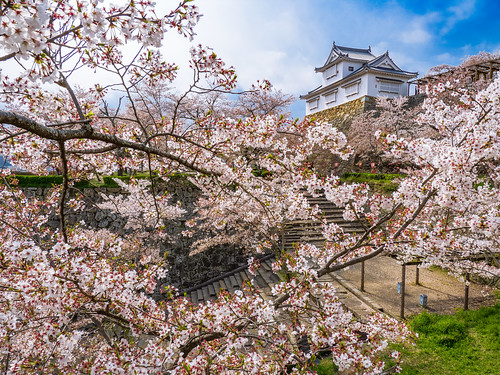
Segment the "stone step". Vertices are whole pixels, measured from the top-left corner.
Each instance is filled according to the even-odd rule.
[[[297,233],[322,233],[323,229],[323,227],[307,227],[299,226],[301,227],[287,228],[285,234],[284,232],[284,236],[294,235]],[[363,231],[364,229],[361,225],[343,226],[343,225],[339,227],[345,231],[351,230]]]

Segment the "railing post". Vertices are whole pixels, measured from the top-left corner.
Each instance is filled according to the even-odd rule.
[[[469,306],[469,288],[470,274],[468,273],[466,274],[465,289],[464,308],[464,310],[468,310]]]
[[[401,319],[404,319],[405,299],[405,282],[406,270],[406,266],[403,262],[402,266],[401,285],[401,304],[400,315]]]
[[[361,264],[361,282],[360,289],[363,293],[365,290],[365,261],[362,261]]]

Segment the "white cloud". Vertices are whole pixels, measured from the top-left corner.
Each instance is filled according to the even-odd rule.
[[[453,58],[451,54],[447,52],[445,53],[443,53],[436,56],[437,61],[444,63],[449,63]]]
[[[441,36],[446,34],[453,29],[458,22],[465,20],[472,16],[475,12],[476,0],[464,0],[454,6],[450,7],[446,9],[445,18],[446,16],[445,23],[441,30]]]
[[[379,42],[376,44],[371,46],[372,53],[377,56],[378,56],[388,51],[390,46],[388,42],[384,41],[380,42]]]
[[[275,86],[284,90],[289,88],[293,92],[302,91],[304,87],[297,83],[301,81],[300,77],[312,75],[306,70],[310,69],[302,54],[307,52],[307,48],[300,48],[309,44],[308,37],[303,31],[307,26],[307,21],[301,16],[307,4],[303,2],[297,2],[291,6],[283,6],[282,2],[241,1],[205,0],[199,4],[201,12],[205,14],[198,27],[200,38],[203,42],[212,46],[228,64],[234,65],[237,71],[240,84],[243,88],[247,88],[258,79],[269,79]]]
[[[401,34],[400,40],[404,43],[409,44],[419,44],[428,43],[432,36],[431,34],[419,25],[418,26],[408,31],[406,31],[402,33]]]
[[[476,0],[464,0],[455,6],[449,7],[448,10],[451,13],[455,20],[460,21],[468,18],[473,14],[475,10]]]
[[[236,68],[239,84],[244,90],[258,79],[269,79],[276,88],[295,95],[304,94],[318,86],[321,80],[320,74],[314,74],[314,68],[323,65],[334,40],[340,45],[364,48],[371,44],[373,53],[377,55],[389,50],[396,63],[404,69],[412,71],[426,71],[430,66],[411,54],[421,54],[433,40],[432,27],[442,17],[436,12],[423,15],[415,15],[398,5],[393,3],[384,7],[375,7],[360,1],[339,1],[334,4],[325,1],[285,0],[268,1],[264,0],[201,0],[198,5],[203,16],[195,31],[199,34],[193,42],[213,47],[215,51],[228,65],[232,65]],[[185,61],[173,58],[181,67],[181,79],[175,85],[185,85],[190,78]],[[177,44],[172,42],[165,55],[177,54]]]
[[[237,72],[239,85],[245,90],[258,80],[269,79],[275,87],[295,93],[303,92],[307,86],[306,82],[315,75],[307,56],[315,45],[308,40],[309,36],[302,31],[308,27],[308,20],[303,17],[307,10],[307,3],[300,1],[291,1],[286,4],[280,1],[274,2],[252,1],[204,0],[197,3],[203,16],[196,28],[197,35],[193,42],[209,46],[230,66],[234,66]],[[189,58],[183,50],[188,51],[187,41],[180,41],[174,36],[168,36],[167,45],[163,50],[165,55],[173,56],[181,67],[180,77],[176,85],[186,87],[191,77],[188,70],[182,68],[186,66]]]
[[[314,74],[313,66],[321,66],[326,58],[333,40],[338,44],[365,48],[372,43],[374,53],[390,51],[402,44],[423,45],[431,41],[432,35],[428,28],[428,23],[436,18],[436,14],[429,14],[424,17],[412,15],[399,6],[388,6],[384,8],[375,8],[358,2],[336,2],[335,6],[321,2],[312,2],[297,0],[276,0],[271,2],[262,0],[203,0],[197,4],[204,15],[197,28],[199,35],[194,41],[212,46],[219,55],[230,65],[234,65],[237,71],[240,85],[245,88],[258,79],[267,78],[277,87],[297,95],[306,92],[316,87],[320,80],[319,75]]]
[[[404,17],[403,21],[407,21],[401,24],[403,30],[400,34],[399,40],[406,44],[422,44],[429,43],[433,39],[432,26],[441,20],[442,18],[439,12],[429,12],[422,16],[414,16],[406,14]]]

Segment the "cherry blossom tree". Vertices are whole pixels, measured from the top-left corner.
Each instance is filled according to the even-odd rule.
[[[395,250],[405,254],[402,258],[418,257],[424,260],[424,265],[437,264],[460,276],[475,273],[487,278],[498,278],[499,266],[498,253],[499,207],[495,202],[498,196],[499,148],[498,127],[499,123],[498,94],[500,81],[497,77],[483,90],[477,92],[469,87],[457,87],[457,82],[451,81],[428,86],[428,98],[424,103],[424,111],[419,118],[419,124],[431,124],[438,135],[432,138],[405,139],[379,131],[377,135],[387,146],[393,155],[410,157],[418,167],[404,180],[395,195],[396,199],[404,199],[412,179],[420,178],[430,185],[417,187],[421,201],[428,199],[427,207],[422,211],[420,219],[416,221],[412,231],[408,232],[407,243],[396,246]],[[442,92],[457,99],[447,101]]]
[[[294,96],[286,94],[282,91],[271,87],[270,82],[264,81],[258,85],[254,85],[251,90],[245,92],[239,96],[235,106],[234,105],[235,117],[251,117],[272,115],[279,116],[289,117],[290,115],[288,108],[296,99]]]
[[[419,106],[412,108],[407,106],[408,99],[377,100],[380,112],[372,111],[355,119],[348,135],[355,148],[372,155],[383,157],[385,162],[402,162],[408,175],[392,198],[396,201],[407,194],[400,195],[408,185],[419,181],[431,184],[421,192],[412,196],[421,200],[431,192],[430,186],[434,186],[433,198],[428,200],[425,208],[409,228],[413,228],[404,243],[392,247],[391,252],[404,261],[421,259],[424,266],[437,265],[446,269],[461,278],[473,272],[488,280],[497,280],[499,267],[497,231],[498,227],[498,207],[485,203],[497,195],[498,179],[498,138],[491,138],[498,124],[498,111],[495,91],[499,80],[482,80],[471,84],[469,67],[473,64],[486,61],[494,56],[485,53],[467,58],[459,67],[446,69],[446,73],[438,79],[430,80],[426,88],[426,100]],[[478,231],[475,222],[478,218],[485,226],[485,231]],[[373,144],[373,148],[365,146],[368,141]],[[436,67],[435,71],[442,71],[444,67]],[[374,137],[369,135],[376,130]]]
[[[422,89],[419,95],[411,97],[402,97],[391,99],[382,97],[376,98],[376,105],[374,109],[355,117],[346,132],[349,144],[354,147],[357,159],[363,161],[372,161],[383,168],[394,162],[405,163],[401,159],[396,160],[389,154],[385,153],[384,149],[374,135],[377,130],[395,134],[399,137],[412,138],[436,138],[443,137],[432,122],[426,124],[419,120],[419,114],[424,112],[422,104],[425,97],[426,84],[433,86],[448,82],[447,90],[432,91],[432,97],[442,99],[447,105],[460,105],[460,95],[465,88],[474,95],[488,86],[493,75],[493,70],[487,72],[489,66],[493,69],[495,60],[499,58],[498,53],[481,52],[477,55],[469,56],[458,66],[444,65],[435,66],[428,71],[425,76],[418,80],[418,86]],[[475,66],[483,65],[480,72]]]
[[[479,74],[479,72],[476,68],[476,66],[483,64],[487,66],[492,62],[499,59],[500,55],[498,52],[494,53],[486,52],[483,51],[478,53],[478,54],[466,57],[459,66],[453,66],[445,64],[432,67],[423,78],[438,81],[448,81],[462,87],[469,86],[469,89],[480,89],[484,88],[488,81],[489,76],[483,73]]]
[[[154,87],[142,87],[137,94],[136,104],[144,115],[150,117],[150,122],[157,123],[157,117],[177,118],[181,121],[191,124],[199,122],[208,116],[212,118],[229,118],[236,119],[272,115],[290,117],[289,106],[296,100],[292,95],[288,95],[279,90],[272,88],[269,82],[255,83],[248,91],[233,91],[228,93],[226,90],[222,91],[216,88],[207,87],[202,90],[194,90],[180,94],[166,84],[158,84]]]
[[[354,148],[356,156],[356,162],[361,161],[364,165],[374,162],[379,170],[385,168],[390,169],[390,165],[394,162],[399,163],[406,163],[400,157],[396,158],[386,152],[383,146],[374,135],[379,130],[388,133],[395,134],[397,137],[410,139],[419,138],[423,136],[430,137],[434,137],[438,134],[431,127],[426,124],[422,124],[417,121],[418,114],[422,112],[422,105],[423,98],[419,96],[420,102],[410,103],[408,97],[401,97],[390,99],[383,97],[376,98],[376,108],[354,117],[346,133],[349,144]]]
[[[2,1],[1,62],[17,64],[16,76],[1,75],[0,149],[16,165],[34,173],[48,173],[47,165],[62,171],[64,181],[43,200],[27,198],[3,169],[0,187],[0,348],[0,365],[5,373],[201,374],[212,373],[312,373],[311,364],[317,354],[328,350],[339,369],[367,373],[380,373],[385,364],[378,358],[389,342],[412,336],[405,325],[380,314],[360,322],[342,307],[330,283],[322,283],[320,277],[391,250],[408,257],[424,257],[428,264],[443,264],[458,273],[475,272],[488,276],[498,275],[498,270],[484,254],[496,255],[498,233],[499,79],[475,96],[464,94],[460,106],[448,106],[437,100],[428,100],[422,121],[433,122],[444,135],[440,141],[425,139],[410,140],[380,131],[378,135],[392,153],[411,157],[417,166],[391,198],[372,194],[366,185],[342,185],[336,177],[319,177],[307,163],[313,149],[320,148],[345,159],[352,153],[343,134],[325,122],[296,122],[274,115],[241,119],[207,115],[193,123],[178,116],[182,95],[165,115],[142,106],[152,89],[173,83],[178,67],[164,60],[159,50],[165,31],[174,30],[190,39],[199,14],[192,1],[185,0],[165,16],[158,16],[152,3],[146,0],[109,7],[98,1]],[[114,172],[120,167],[137,169],[146,164],[151,176],[167,181],[173,172],[189,172],[191,181],[202,190],[197,219],[188,225],[213,235],[191,250],[195,252],[219,243],[240,243],[252,252],[275,251],[274,271],[286,277],[272,288],[271,296],[261,293],[251,280],[233,294],[221,294],[216,300],[197,305],[166,285],[162,301],[150,296],[168,270],[152,253],[132,262],[128,254],[142,254],[142,243],[129,236],[67,223],[68,210],[85,210],[83,202],[69,194],[75,180]],[[129,196],[100,203],[104,209],[114,210],[127,220],[127,228],[162,239],[165,221],[183,216],[183,211],[149,183],[137,181],[123,188]],[[347,234],[337,225],[324,222],[325,247],[302,243],[283,254],[278,239],[285,222],[302,218],[321,220],[319,208],[308,203],[306,195],[324,194],[332,203],[345,208],[344,219],[362,223],[366,229],[356,234]],[[195,46],[190,50],[193,81],[185,95],[234,89],[236,75],[210,48]],[[113,81],[78,93],[72,84],[75,74],[104,71]],[[45,225],[53,211],[58,213],[60,225],[56,230]],[[296,340],[307,334],[310,352],[301,352]],[[106,103],[107,94],[121,93],[117,106]],[[254,176],[255,167],[271,172],[266,176]],[[259,264],[250,260],[251,271]]]

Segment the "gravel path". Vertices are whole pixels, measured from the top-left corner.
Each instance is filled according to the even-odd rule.
[[[441,270],[420,269],[420,285],[415,285],[416,266],[406,266],[405,317],[421,312],[424,308],[419,305],[419,298],[421,294],[427,295],[427,311],[435,313],[452,313],[459,308],[463,308],[464,302],[465,284]],[[401,296],[397,291],[397,285],[401,280],[402,266],[391,257],[381,256],[370,260],[365,263],[365,292],[361,294],[366,296],[377,304],[381,306],[386,313],[394,317],[399,317]],[[471,282],[469,290],[469,309],[476,309],[483,306],[496,304],[495,289],[487,286],[478,285]],[[361,273],[361,265],[359,264],[337,273],[343,279],[360,289]]]

